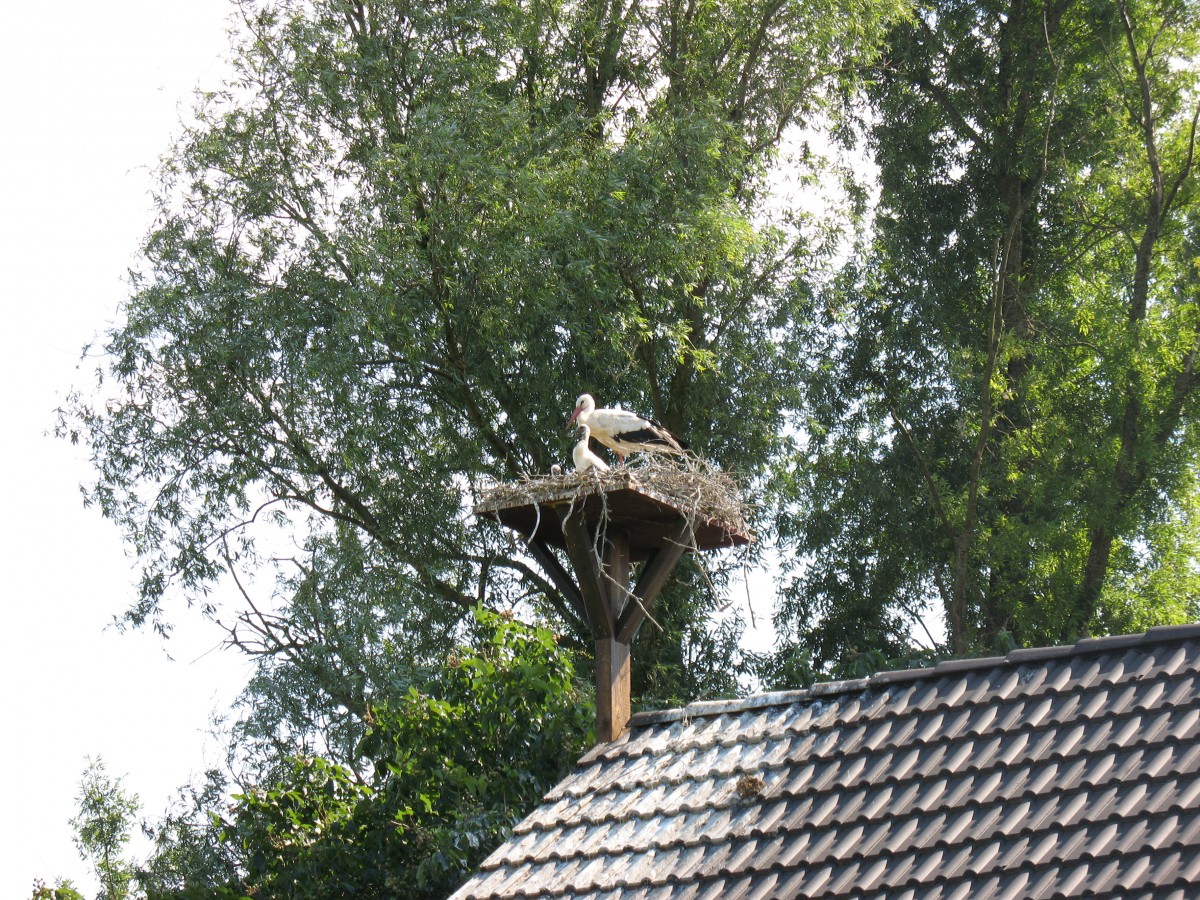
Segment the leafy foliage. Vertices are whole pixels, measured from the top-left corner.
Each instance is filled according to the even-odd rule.
[[[75,832],[75,842],[82,859],[91,861],[101,886],[100,900],[122,900],[129,896],[134,877],[133,869],[123,857],[124,847],[129,841],[139,807],[139,798],[126,792],[120,779],[108,776],[103,759],[90,760],[81,778],[76,800],[78,811],[70,823]]]
[[[932,609],[944,609],[953,653],[1065,641],[1098,630],[1180,620],[1196,615],[1200,584],[1191,553],[1197,452],[1197,352],[1194,157],[1197,107],[1196,6],[1182,3],[950,2],[920,3],[916,16],[896,27],[871,97],[881,192],[873,242],[814,311],[806,462],[787,483],[796,500],[784,529],[806,553],[781,615],[785,626],[822,661],[865,649],[902,657],[915,621]]]
[[[572,662],[553,634],[479,609],[473,645],[449,656],[440,672],[420,692],[414,687],[398,701],[372,710],[372,726],[359,751],[373,762],[373,772],[364,779],[348,768],[319,757],[294,758],[289,776],[269,789],[253,789],[240,796],[225,824],[226,840],[238,846],[245,872],[243,890],[257,897],[401,896],[438,898],[446,896],[561,776],[587,742],[594,712],[575,690]]]

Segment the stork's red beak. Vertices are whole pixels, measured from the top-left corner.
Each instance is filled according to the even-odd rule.
[[[566,429],[569,430],[571,426],[579,415],[582,408],[576,407],[570,416],[566,424]]]

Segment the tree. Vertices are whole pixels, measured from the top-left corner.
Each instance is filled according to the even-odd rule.
[[[426,684],[370,711],[370,729],[359,752],[373,764],[366,777],[322,757],[292,757],[287,775],[269,786],[256,787],[236,796],[232,810],[213,819],[243,873],[237,882],[223,885],[226,890],[258,897],[395,896],[445,898],[562,775],[589,740],[594,710],[575,689],[573,663],[554,633],[479,609],[475,610],[472,640],[449,655]]]
[[[1189,543],[1195,530],[1194,510],[1196,442],[1195,401],[1200,382],[1196,356],[1200,353],[1200,326],[1191,310],[1200,280],[1197,264],[1195,164],[1196,131],[1200,113],[1195,67],[1200,17],[1193,4],[1120,2],[1108,38],[1122,49],[1109,54],[1124,90],[1116,96],[1126,118],[1116,175],[1086,178],[1087,199],[1098,198],[1087,210],[1102,220],[1126,250],[1125,264],[1117,267],[1096,254],[1086,258],[1101,273],[1094,286],[1123,291],[1107,338],[1115,350],[1109,370],[1115,379],[1106,392],[1105,436],[1109,455],[1090,473],[1095,494],[1105,496],[1088,520],[1087,554],[1071,621],[1085,626],[1102,606],[1114,554],[1130,547],[1132,534],[1171,561],[1168,549],[1182,534]]]
[[[100,900],[122,900],[130,895],[134,869],[123,857],[123,850],[129,839],[139,807],[138,796],[126,793],[120,778],[109,778],[102,758],[89,761],[80,781],[77,799],[78,814],[69,822],[75,831],[75,842],[82,859],[91,861],[101,886]]]
[[[346,755],[370,704],[443,655],[465,615],[481,599],[494,608],[521,606],[558,622],[575,646],[590,641],[589,629],[555,587],[503,532],[464,513],[483,482],[545,471],[562,453],[561,420],[582,387],[654,414],[721,465],[758,477],[782,454],[784,414],[797,403],[795,327],[800,306],[786,285],[820,263],[830,244],[824,232],[770,204],[770,171],[785,140],[802,126],[834,120],[899,2],[858,0],[835,9],[787,0],[728,0],[701,3],[429,2],[245,2],[234,82],[204,97],[195,122],[163,164],[159,211],[121,323],[106,336],[97,392],[76,394],[63,411],[60,432],[89,446],[97,475],[86,495],[123,529],[141,564],[141,589],[126,621],[170,629],[164,601],[181,595],[224,623],[234,644],[258,655],[321,705],[315,709],[275,678],[282,730],[263,721],[263,740],[328,740]],[[684,623],[641,652],[658,697],[685,693],[676,661],[688,658],[716,601],[703,578],[665,598],[662,618]],[[210,593],[223,573],[238,573],[246,597],[239,607]],[[249,583],[284,555],[276,596]]]
[[[1109,628],[1133,629],[1194,614],[1200,591],[1193,555],[1195,523],[1197,346],[1195,241],[1196,9],[1188,3],[956,2],[922,3],[915,18],[897,26],[871,94],[881,193],[873,243],[826,297],[812,332],[810,458],[793,488],[798,498],[789,527],[811,562],[792,589],[783,617],[828,660],[855,648],[908,653],[911,622],[930,606],[945,610],[951,649],[956,655],[1018,643],[1055,643]],[[1166,603],[1129,602],[1156,582],[1172,585]]]

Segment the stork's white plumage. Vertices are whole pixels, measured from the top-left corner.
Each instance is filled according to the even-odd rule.
[[[609,466],[597,455],[589,447],[590,435],[590,428],[585,424],[580,424],[577,429],[577,436],[578,440],[572,451],[572,457],[577,472],[583,472],[593,469],[603,472],[609,470]]]
[[[589,427],[593,436],[602,444],[615,451],[622,460],[627,453],[635,452],[683,453],[689,446],[658,423],[629,411],[616,408],[597,408],[593,396],[585,393],[578,398],[573,412],[568,422],[568,427],[576,421]]]

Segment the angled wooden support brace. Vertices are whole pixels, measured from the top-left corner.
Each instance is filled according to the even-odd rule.
[[[600,563],[593,544],[593,537],[584,520],[582,510],[575,508],[562,508],[559,512],[568,554],[577,577],[579,589],[593,635],[597,640],[613,637],[615,621],[609,601],[609,592],[604,588]]]
[[[563,567],[548,545],[539,537],[535,537],[527,545],[529,551],[584,624],[588,624],[588,612],[579,588],[570,574]]]
[[[673,572],[683,554],[691,545],[691,526],[687,520],[682,520],[667,540],[645,564],[631,595],[616,625],[617,640],[629,645],[648,614],[649,609],[667,580]]]
[[[628,533],[621,528],[609,526],[605,532],[604,582],[604,586],[614,621],[618,618],[629,597],[630,569],[630,547]]]

